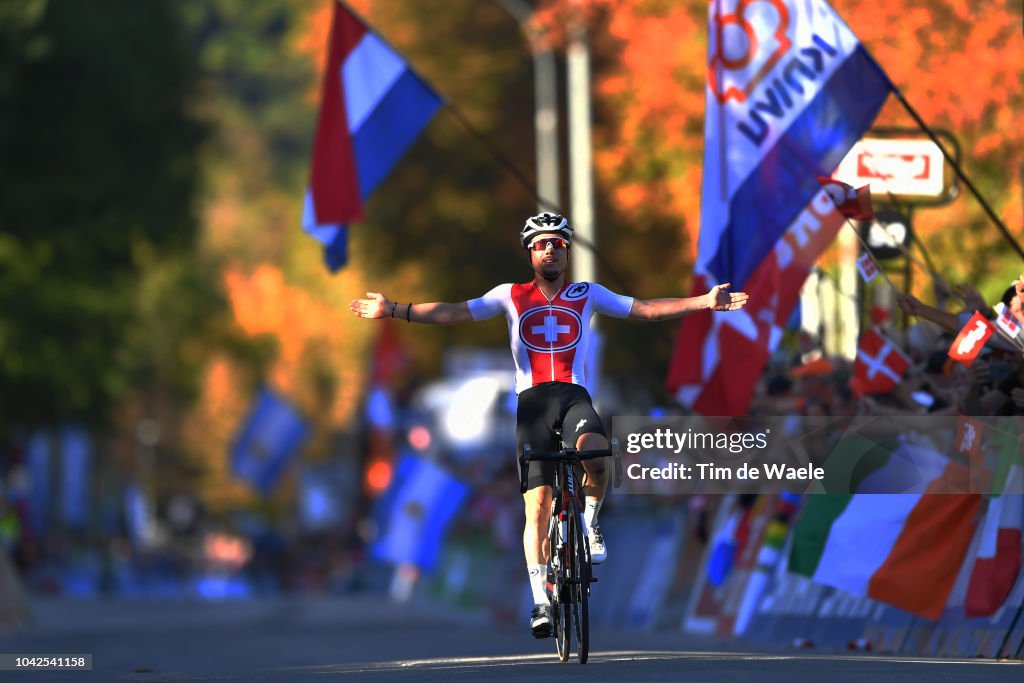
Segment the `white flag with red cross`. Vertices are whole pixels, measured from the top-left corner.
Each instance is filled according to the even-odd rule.
[[[895,343],[886,337],[878,327],[872,327],[861,337],[850,386],[854,396],[858,397],[870,394],[886,393],[895,388],[910,365],[910,360]]]

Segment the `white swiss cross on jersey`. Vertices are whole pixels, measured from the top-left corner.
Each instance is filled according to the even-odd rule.
[[[516,367],[516,393],[541,383],[555,381],[585,385],[584,365],[589,344],[589,324],[594,312],[625,319],[629,314],[634,299],[613,293],[602,286],[590,282],[565,283],[550,302],[534,282],[522,284],[501,284],[483,296],[468,302],[474,320],[485,320],[503,313],[508,323],[511,348]]]

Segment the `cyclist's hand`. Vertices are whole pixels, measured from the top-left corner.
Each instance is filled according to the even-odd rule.
[[[731,311],[740,309],[746,304],[749,298],[748,294],[741,292],[731,292],[725,291],[732,285],[729,283],[723,283],[714,287],[707,295],[709,303],[708,308],[715,311]]]
[[[350,309],[359,317],[376,319],[381,318],[390,317],[392,313],[393,303],[381,294],[376,292],[367,292],[367,298],[350,301]]]

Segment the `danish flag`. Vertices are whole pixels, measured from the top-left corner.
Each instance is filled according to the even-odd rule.
[[[910,359],[890,340],[877,327],[873,327],[860,338],[853,376],[850,383],[851,390],[856,397],[872,394],[886,393],[894,389],[910,365]]]

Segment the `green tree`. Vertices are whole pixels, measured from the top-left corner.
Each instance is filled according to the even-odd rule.
[[[0,435],[14,426],[30,427],[72,420],[99,425],[108,421],[117,402],[157,366],[188,373],[181,346],[167,347],[199,332],[219,308],[212,268],[200,264],[178,268],[192,275],[167,278],[167,268],[192,250],[198,230],[193,211],[197,186],[197,154],[204,130],[188,109],[194,95],[196,70],[176,4],[170,0],[139,3],[126,0],[92,3],[55,0],[0,4],[0,185],[5,189],[0,208],[0,402]],[[156,281],[176,282],[160,307],[147,309],[146,297]],[[181,334],[169,336],[139,327],[155,321]]]

